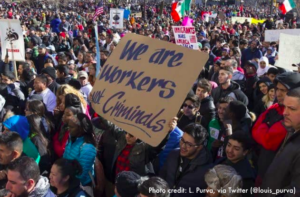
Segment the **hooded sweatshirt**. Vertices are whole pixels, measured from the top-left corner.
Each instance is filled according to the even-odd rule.
[[[32,142],[28,136],[29,134],[29,124],[27,119],[25,116],[15,115],[6,120],[3,124],[5,127],[11,131],[18,133],[22,139],[23,143],[23,151],[27,156],[33,158],[38,164],[40,160],[40,155],[36,147]]]
[[[55,197],[55,195],[51,192],[50,187],[50,185],[48,179],[46,177],[40,176],[40,178],[36,184],[34,189],[29,195],[29,197]]]
[[[260,77],[264,75],[269,69],[270,68],[275,66],[270,66],[269,63],[269,59],[266,57],[261,57],[259,61],[259,65],[257,71],[257,76]],[[260,62],[264,62],[266,63],[266,67],[265,68],[261,68],[260,66]]]

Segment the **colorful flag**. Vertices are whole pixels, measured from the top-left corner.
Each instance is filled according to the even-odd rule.
[[[104,12],[103,7],[102,1],[101,3],[100,1],[95,11],[95,13],[93,17],[93,21],[100,15]]]
[[[283,2],[279,7],[279,8],[282,12],[282,14],[285,14],[291,10],[296,7],[295,2],[292,0],[284,0]]]
[[[186,11],[190,11],[191,7],[191,0],[180,0],[180,1],[172,3],[172,8],[171,15],[174,21],[176,22],[180,21],[181,17],[183,17],[184,16]]]

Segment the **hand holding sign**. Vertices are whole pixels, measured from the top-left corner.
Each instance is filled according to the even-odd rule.
[[[112,122],[134,136],[153,146],[157,146],[165,137],[169,130],[168,121],[175,116],[193,83],[202,69],[208,58],[206,53],[196,51],[172,44],[142,36],[131,34],[126,34],[112,54],[103,66],[101,72],[98,76],[91,95],[93,109],[102,117]]]

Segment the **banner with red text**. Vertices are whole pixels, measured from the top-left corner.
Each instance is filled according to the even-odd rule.
[[[110,28],[114,28],[113,27],[117,29],[123,29],[124,14],[124,10],[122,9],[117,9],[111,8],[110,11]]]
[[[25,53],[24,40],[21,26],[19,20],[15,20],[9,19],[10,20],[5,19],[1,19],[0,22],[0,36],[1,40],[2,60],[4,60],[7,53],[8,53],[8,57],[9,61],[25,61]]]
[[[195,30],[195,27],[179,26],[173,26],[173,30],[176,44],[188,48],[196,50],[200,49],[199,48],[197,42],[197,38]]]

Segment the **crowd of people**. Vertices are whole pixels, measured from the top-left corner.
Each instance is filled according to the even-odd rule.
[[[7,55],[5,59],[0,61],[0,196],[13,197],[103,197],[168,197],[193,196],[228,197],[253,196],[297,196],[300,192],[300,63],[295,61],[295,72],[277,66],[279,42],[265,42],[264,37],[265,29],[284,29],[297,28],[296,19],[285,20],[284,15],[262,15],[250,7],[231,7],[223,6],[205,7],[193,6],[189,14],[194,20],[200,53],[207,53],[209,58],[195,83],[191,85],[189,93],[181,106],[175,106],[178,110],[178,115],[169,121],[169,133],[156,148],[151,146],[96,113],[91,104],[90,95],[96,80],[97,61],[103,66],[122,38],[127,34],[136,34],[176,44],[172,26],[182,24],[173,22],[170,13],[170,5],[159,6],[152,3],[147,4],[142,17],[132,12],[128,19],[124,21],[124,29],[109,28],[109,9],[117,5],[104,4],[104,13],[92,21],[93,15],[89,12],[96,3],[86,2],[77,2],[65,3],[58,8],[53,5],[18,3],[11,4],[2,2],[1,19],[20,19],[23,32],[26,52],[24,62],[16,62],[17,70]],[[248,21],[232,24],[229,19],[233,16],[248,16],[255,17],[267,19],[263,24],[252,24]],[[225,20],[218,16],[207,21],[204,16],[205,12],[225,12]],[[144,10],[144,6],[125,4],[118,6],[127,9]],[[98,27],[99,40],[95,39],[94,25]],[[97,41],[100,47],[100,59],[97,59]],[[255,194],[254,187],[262,189]]]

